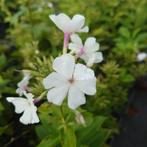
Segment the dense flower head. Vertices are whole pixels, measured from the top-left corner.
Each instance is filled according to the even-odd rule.
[[[67,96],[68,100],[68,105],[71,109],[75,109],[86,102],[85,95],[85,94],[90,95],[94,95],[96,92],[96,79],[93,70],[89,68],[82,64],[75,64],[75,59],[72,55],[68,54],[66,54],[56,58],[53,63],[53,69],[56,71],[49,74],[45,79],[44,77],[43,83],[44,87],[49,90],[47,96],[48,101],[57,105],[61,105],[65,97]]]

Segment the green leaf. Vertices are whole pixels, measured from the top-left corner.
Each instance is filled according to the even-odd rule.
[[[59,142],[59,137],[51,138],[48,137],[48,138],[42,140],[39,145],[36,146],[38,147],[55,147]]]
[[[4,54],[1,54],[0,57],[0,68],[2,68],[6,63],[6,58]]]
[[[90,125],[78,131],[77,135],[78,135],[77,137],[79,142],[85,145],[87,145],[91,146],[91,144],[95,143],[96,146],[100,146],[98,145],[101,144],[102,144],[103,141],[104,144],[104,140],[106,139],[102,138],[106,136],[102,134],[105,132],[102,131],[102,127],[101,127],[104,122],[106,119],[106,117],[98,116],[100,117],[96,117]],[[99,136],[101,136],[101,137],[102,142],[101,143],[100,142],[100,141],[98,142],[96,142]]]
[[[131,37],[130,34],[129,30],[127,28],[123,27],[122,26],[119,30],[119,33],[124,37],[128,39]]]

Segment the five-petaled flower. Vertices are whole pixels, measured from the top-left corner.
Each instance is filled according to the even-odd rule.
[[[84,28],[85,18],[85,17],[79,14],[74,15],[72,18],[72,20],[70,17],[63,13],[61,13],[57,15],[52,14],[54,15],[49,15],[49,18],[55,23],[58,28],[64,32],[64,47],[62,48],[67,48],[69,40],[71,34],[78,32],[88,32],[89,30],[88,26],[85,26]]]
[[[71,36],[71,44],[70,42],[68,46],[70,50],[74,53],[76,53],[76,56],[79,57],[84,60],[87,64],[87,66],[92,66],[94,62],[95,63],[98,63],[102,61],[103,59],[102,53],[101,52],[97,52],[99,49],[99,43],[97,43],[95,38],[93,37],[86,38],[88,39],[85,41],[84,46],[81,39],[78,35],[74,34],[72,35]]]
[[[11,103],[15,106],[15,112],[18,114],[23,113],[21,117],[20,118],[20,122],[26,125],[31,124],[38,123],[39,121],[39,119],[37,115],[37,108],[34,104],[33,101],[34,101],[33,97],[35,97],[30,93],[23,92],[26,97],[27,98],[19,97],[7,97],[7,101]]]
[[[79,106],[83,104],[85,104],[86,100],[85,98],[85,94],[90,95],[94,95],[96,92],[96,79],[94,73],[95,72],[91,69],[82,64],[75,64],[75,59],[72,55],[68,54],[65,54],[61,56],[56,58],[53,63],[53,68],[55,71],[50,74],[43,80],[43,84],[46,89],[49,89],[47,96],[48,101],[57,105],[61,105],[63,101],[66,96],[68,97],[68,105],[71,109],[75,109]]]
[[[17,84],[18,88],[16,89],[16,93],[20,95],[18,96],[22,96],[25,90],[26,92],[28,90],[28,86],[30,78],[31,78],[30,73],[26,72],[24,72],[24,78]]]

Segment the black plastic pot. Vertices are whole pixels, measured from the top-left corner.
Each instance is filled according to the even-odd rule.
[[[120,122],[122,129],[122,131],[120,131],[120,134],[115,136],[113,140],[112,139],[111,147],[147,147],[147,75],[144,76],[137,79],[134,85],[130,90],[128,100],[128,102],[126,106],[126,116],[125,114],[122,118],[121,116]]]

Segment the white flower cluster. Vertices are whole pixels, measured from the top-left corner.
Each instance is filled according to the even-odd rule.
[[[84,26],[85,21],[85,17],[81,15],[77,14],[78,15],[74,15],[72,19],[68,16],[62,13],[58,15],[50,15],[49,17],[62,32],[63,30],[64,36],[63,51],[63,55],[56,58],[53,63],[53,67],[54,71],[45,78],[44,77],[43,83],[44,87],[49,90],[47,96],[48,101],[52,103],[57,105],[61,105],[66,96],[68,100],[68,105],[70,109],[75,109],[81,105],[86,103],[86,101],[85,94],[90,95],[94,95],[96,92],[96,78],[93,70],[86,66],[82,64],[78,63],[76,63],[77,59],[80,58],[84,60],[88,66],[92,66],[94,62],[95,63],[98,63],[102,61],[103,57],[101,52],[97,52],[99,49],[99,45],[94,37],[89,37],[83,45],[82,41],[79,36],[74,33],[83,32],[88,32],[89,28],[86,26]],[[72,51],[68,54],[68,49]]]
[[[64,14],[62,13],[58,15],[50,15],[49,18],[55,23],[58,28],[64,32],[63,55],[58,57],[54,60],[52,65],[54,72],[50,73],[48,76],[43,79],[43,83],[44,87],[48,90],[47,96],[48,102],[52,103],[56,105],[61,105],[67,96],[69,109],[70,108],[74,110],[81,105],[86,103],[85,93],[87,95],[94,95],[96,92],[96,78],[94,72],[90,67],[95,63],[100,63],[103,59],[102,53],[98,52],[99,48],[99,44],[94,37],[90,37],[86,39],[85,43],[83,45],[81,38],[75,33],[82,32],[88,32],[89,28],[86,26],[84,26],[85,20],[84,16],[78,14],[74,15],[72,19]],[[39,119],[37,115],[37,108],[34,104],[33,100],[33,96],[31,93],[27,93],[28,88],[28,84],[30,77],[27,73],[24,77],[22,81],[18,83],[18,88],[16,91],[20,96],[24,95],[27,99],[20,97],[17,98],[13,97],[8,97],[7,100],[13,104],[14,104],[16,113],[23,113],[19,121],[25,124],[29,124],[38,123]],[[78,60],[78,58],[83,59],[86,65],[80,63],[76,63]],[[68,54],[68,48],[70,52]],[[81,114],[80,119],[81,121]],[[83,118],[82,121],[83,123]]]
[[[23,95],[27,98],[21,97],[7,97],[7,101],[11,103],[15,106],[15,112],[18,114],[23,113],[23,114],[20,118],[20,122],[26,125],[31,124],[38,123],[39,121],[39,119],[37,115],[37,108],[34,104],[34,98],[33,100],[34,95],[30,93],[26,92],[28,91],[28,85],[30,78],[30,74],[28,73],[24,73],[24,78],[18,83],[18,87],[16,91],[19,95],[19,96],[23,96]]]

